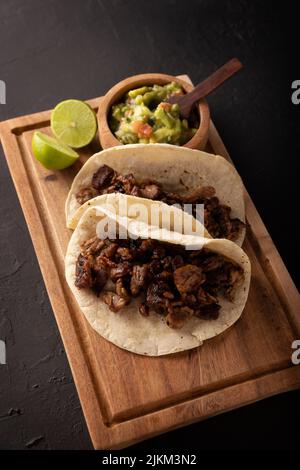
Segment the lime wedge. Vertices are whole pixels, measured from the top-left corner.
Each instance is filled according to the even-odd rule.
[[[75,163],[79,156],[74,150],[60,142],[56,139],[48,135],[38,131],[36,131],[33,136],[32,141],[32,150],[35,157],[42,165],[48,169],[55,169],[60,170],[68,167]]]
[[[79,100],[71,99],[69,100],[63,101],[56,106],[52,112],[51,117],[51,128],[53,133],[61,142],[74,148],[80,148],[89,144],[93,139],[97,130],[97,122],[95,113],[88,104]]]

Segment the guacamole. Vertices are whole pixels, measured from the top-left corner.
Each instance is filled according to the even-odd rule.
[[[173,82],[162,86],[158,85],[146,86],[131,90],[124,96],[124,101],[112,106],[110,117],[110,127],[119,141],[124,144],[141,143],[168,143],[176,145],[182,145],[192,138],[197,129],[190,126],[186,119],[181,119],[178,104],[171,104],[164,101],[174,94],[183,94],[183,90],[179,84]]]

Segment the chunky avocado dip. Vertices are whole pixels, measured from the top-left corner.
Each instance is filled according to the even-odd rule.
[[[141,143],[168,143],[176,145],[183,145],[192,138],[197,129],[190,126],[188,120],[180,118],[179,108],[178,104],[170,104],[165,101],[172,95],[177,94],[183,94],[183,90],[179,84],[173,82],[162,86],[158,85],[146,86],[131,90],[125,95],[125,101],[112,106],[110,118],[110,127],[119,141],[124,144]]]

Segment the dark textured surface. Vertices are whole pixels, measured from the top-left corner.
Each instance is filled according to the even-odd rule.
[[[275,2],[243,1],[187,1],[86,0],[50,0],[43,2],[36,0],[8,0],[0,2],[0,78],[7,84],[7,105],[0,105],[0,120],[51,108],[59,101],[66,98],[92,98],[102,94],[117,81],[135,73],[145,72],[188,73],[195,83],[233,56],[240,57],[246,69],[209,98],[213,118],[243,179],[294,279],[299,283],[298,259],[292,247],[297,241],[294,213],[298,175],[296,170],[300,144],[296,140],[300,109],[291,104],[291,81],[298,78],[296,71],[288,68],[288,54],[292,52],[293,38],[286,34],[287,20],[292,22],[293,10],[290,1],[290,18],[284,18],[284,12],[276,9]],[[91,445],[73,381],[22,213],[1,150],[0,213],[0,339],[5,339],[7,347],[7,366],[0,365],[0,449],[90,449]],[[293,392],[264,401],[137,445],[133,449],[154,450],[169,448],[207,449],[230,448],[296,448],[299,434],[292,429],[292,423],[299,421],[299,392]],[[290,23],[289,32],[294,30]]]

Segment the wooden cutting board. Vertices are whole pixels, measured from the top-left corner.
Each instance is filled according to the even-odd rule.
[[[241,319],[223,334],[206,342],[202,347],[178,354],[156,358],[136,355],[120,349],[107,341],[92,330],[77,306],[64,278],[64,256],[71,233],[65,226],[64,203],[73,178],[83,162],[100,148],[97,141],[81,153],[80,162],[71,168],[63,171],[48,171],[36,162],[31,152],[32,133],[37,129],[49,133],[50,110],[31,115],[9,120],[0,124],[1,140],[9,167],[30,232],[52,306],[70,364],[91,437],[95,448],[121,448],[163,432],[192,423],[275,394],[300,387],[300,367],[291,364],[292,341],[300,337],[300,304],[299,295],[286,268],[248,194],[246,192],[246,215],[249,227],[244,247],[252,262],[252,278],[249,298]],[[230,158],[215,127],[211,122],[209,141],[206,151]],[[96,111],[100,97],[88,102]]]

